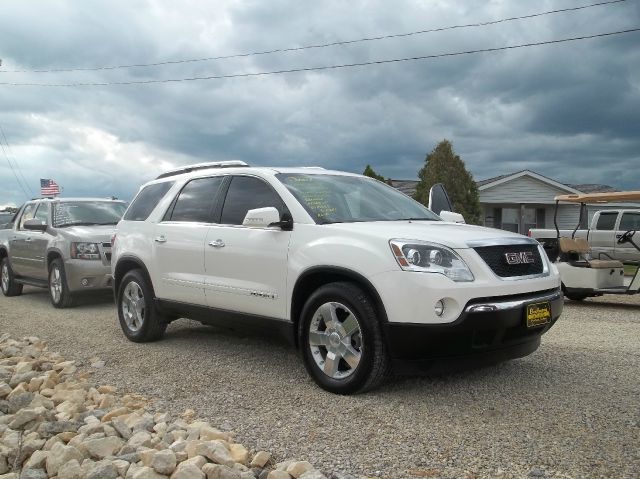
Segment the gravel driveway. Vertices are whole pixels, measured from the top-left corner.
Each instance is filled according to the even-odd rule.
[[[275,340],[215,329],[182,319],[169,326],[165,340],[151,344],[135,344],[126,340],[120,330],[110,296],[94,298],[70,310],[54,310],[44,290],[25,288],[25,295],[15,298],[0,297],[0,332],[10,332],[13,336],[38,335],[69,359],[79,360],[89,368],[89,358],[98,356],[107,366],[95,370],[94,381],[118,386],[123,392],[138,392],[155,399],[157,406],[178,414],[189,407],[214,424],[236,432],[239,441],[250,447],[272,451],[278,459],[291,458],[305,459],[328,473],[339,471],[351,474],[390,478],[457,477],[640,477],[640,297],[611,297],[579,303],[567,302],[563,318],[543,339],[542,347],[529,357],[485,369],[441,376],[395,378],[374,392],[354,397],[339,397],[320,390],[309,379],[294,349]]]

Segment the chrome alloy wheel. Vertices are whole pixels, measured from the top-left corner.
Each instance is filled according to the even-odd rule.
[[[6,292],[9,288],[9,274],[8,265],[6,261],[2,266],[0,274],[0,278],[2,290]]]
[[[55,265],[51,268],[49,280],[50,293],[54,303],[59,303],[62,295],[62,290],[63,288],[62,283],[62,279],[60,269]]]
[[[356,317],[349,308],[339,302],[328,302],[320,306],[313,315],[309,328],[309,346],[315,363],[324,374],[333,379],[345,379],[355,372],[360,362],[363,348],[362,341],[362,335],[360,325]]]
[[[145,302],[142,290],[139,284],[131,280],[126,286],[122,298],[122,313],[127,326],[132,332],[136,332],[142,327],[145,316]]]

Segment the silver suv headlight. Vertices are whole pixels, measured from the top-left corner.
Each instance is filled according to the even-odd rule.
[[[474,277],[467,265],[457,253],[448,247],[439,244],[421,241],[393,239],[389,243],[393,254],[401,268],[406,271],[410,271],[442,274],[454,281],[459,282],[469,282],[474,280]]]
[[[98,260],[100,259],[100,255],[99,248],[98,244],[94,243],[82,242],[72,242],[71,245],[71,258],[75,259]]]

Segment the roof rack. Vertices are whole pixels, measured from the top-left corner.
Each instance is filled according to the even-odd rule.
[[[298,168],[303,169],[314,169],[325,170],[325,168],[320,166],[303,166]]]
[[[243,161],[235,160],[229,161],[211,162],[188,165],[174,169],[168,171],[160,175],[155,179],[160,179],[190,172],[203,169],[218,168],[247,167],[250,166]]]

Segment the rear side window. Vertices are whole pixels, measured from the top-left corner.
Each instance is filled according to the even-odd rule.
[[[618,213],[616,212],[609,212],[605,213],[600,213],[596,226],[596,230],[614,230],[617,217]]]
[[[264,181],[258,178],[242,176],[238,176],[233,178],[228,190],[222,211],[221,224],[238,225],[242,224],[246,215],[249,210],[266,207],[276,207],[281,215],[285,209],[285,205],[273,188]]]
[[[136,197],[124,216],[123,219],[129,221],[142,221],[146,220],[158,203],[165,195],[169,189],[173,186],[174,182],[163,182],[149,185],[143,188]]]
[[[620,224],[619,230],[627,231],[632,230],[636,230],[636,231],[640,230],[640,213],[623,213]]]
[[[170,217],[170,221],[201,222],[210,222],[213,202],[222,183],[224,177],[211,177],[192,180],[183,188],[178,197]]]

